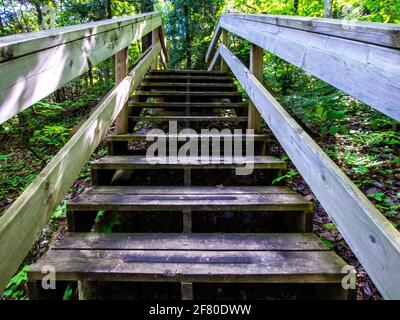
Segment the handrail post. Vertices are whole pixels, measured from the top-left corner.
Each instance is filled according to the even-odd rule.
[[[128,72],[128,46],[114,55],[115,75],[115,85],[117,85],[127,76]],[[115,121],[116,131],[117,134],[123,134],[128,132],[128,108],[127,103],[122,109]]]
[[[263,76],[263,49],[251,43],[250,52],[250,71],[258,80],[262,82]],[[249,98],[248,115],[248,129],[252,129],[256,132],[260,132],[261,128],[261,116],[259,112],[253,102]]]
[[[228,47],[228,32],[224,29],[222,29],[221,36],[221,43]],[[221,71],[226,72],[228,71],[228,67],[225,61],[221,58]]]
[[[160,26],[152,31],[152,47],[154,47],[160,40],[160,31],[161,33]],[[152,71],[153,70],[157,69],[158,56],[156,60],[151,66]]]

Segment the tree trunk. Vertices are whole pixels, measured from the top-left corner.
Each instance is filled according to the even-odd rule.
[[[153,0],[141,0],[141,9],[142,13],[151,12],[155,11],[154,10],[154,7]],[[142,40],[142,52],[145,52],[152,44],[152,35],[150,32],[149,34],[143,37]]]
[[[112,2],[111,0],[107,0],[106,2],[107,8],[106,6],[107,14],[107,18],[110,19],[113,17],[112,6]]]
[[[332,1],[334,0],[325,0],[324,3],[324,8],[325,18],[331,18],[333,17],[332,10]]]
[[[192,68],[191,46],[191,42],[190,25],[190,20],[189,22],[190,17],[189,8],[187,4],[185,4],[183,10],[184,10],[185,28],[185,43],[186,63],[186,69],[189,70]]]
[[[299,0],[294,0],[294,9],[296,16],[298,13]]]
[[[43,19],[42,8],[43,7],[41,7],[39,2],[35,1],[34,4],[37,14],[39,28],[42,28]]]

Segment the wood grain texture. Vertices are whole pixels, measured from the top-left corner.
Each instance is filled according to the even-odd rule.
[[[263,82],[263,49],[251,43],[250,48],[250,71],[259,81]],[[256,132],[261,132],[261,116],[259,112],[253,102],[249,98],[248,117],[248,129],[252,129]]]
[[[400,96],[400,49],[389,48],[334,36],[274,25],[260,21],[248,20],[238,15],[222,15],[220,19],[220,26],[225,29],[278,56],[347,93],[392,118],[400,121],[400,110],[399,106]]]
[[[218,41],[222,32],[222,28],[221,30],[220,25],[219,21],[218,21],[212,38],[210,44],[206,53],[205,62],[208,63],[210,62],[214,49],[217,47]]]
[[[45,265],[53,265],[57,271],[57,280],[130,281],[200,282],[235,282],[286,283],[339,283],[344,275],[340,272],[346,263],[334,253],[327,251],[218,251],[218,248],[208,251],[199,250],[195,251],[180,251],[179,247],[172,251],[164,250],[50,250],[28,273],[28,280],[40,280],[43,276],[40,269]]]
[[[266,122],[298,170],[310,187],[326,211],[333,220],[346,241],[384,297],[390,299],[400,299],[400,275],[399,271],[400,259],[400,234],[355,185],[294,120],[276,100],[236,57],[225,46],[220,46],[219,51],[236,77],[257,107]]]
[[[237,17],[242,19],[260,22],[268,24],[290,28],[332,36],[383,46],[400,49],[400,27],[398,24],[386,23],[379,23],[360,21],[341,19],[328,19],[308,17],[280,15],[250,14],[222,14],[222,16],[231,17]]]
[[[105,186],[100,189],[94,188],[90,189],[78,196],[73,200],[68,202],[68,210],[75,211],[186,211],[260,211],[282,212],[293,211],[300,213],[303,211],[311,211],[314,205],[298,194],[291,192],[287,192],[285,188],[274,188],[274,192],[269,192],[268,187],[260,188],[255,192],[245,187],[235,189],[231,192],[229,187],[221,188],[172,187],[158,188],[144,187],[117,188],[109,187],[107,191]]]
[[[0,62],[14,59],[53,47],[61,45],[95,35],[137,23],[149,19],[160,16],[160,13],[152,12],[125,17],[109,19],[105,20],[70,26],[35,32],[12,35],[0,38]]]
[[[270,140],[271,136],[263,134],[254,134],[250,135],[248,134],[244,135],[236,134],[223,134],[225,133],[217,134],[187,134],[183,135],[175,134],[167,134],[163,135],[152,133],[133,133],[135,134],[111,135],[107,136],[107,141],[146,141],[146,139],[153,139],[163,137],[161,138],[170,139],[188,138],[209,139],[221,139],[221,140],[225,139],[244,138],[242,139],[250,138],[254,141],[266,141]]]
[[[215,108],[217,109],[222,108],[226,109],[226,108],[230,109],[235,108],[247,108],[248,104],[246,103],[219,102],[140,102],[130,101],[128,105],[133,108],[185,108],[188,106],[191,108],[197,108],[201,109],[206,108]]]
[[[82,169],[120,111],[128,100],[131,90],[138,86],[152,63],[159,53],[161,48],[157,44],[141,61],[118,86],[114,87],[110,92],[100,103],[95,111],[77,132],[57,154],[39,175],[5,213],[0,218],[0,272],[0,291],[2,291],[9,280],[21,263],[40,233]]]
[[[247,164],[253,164],[255,168],[264,169],[285,169],[287,164],[283,161],[274,157],[268,156],[241,157],[237,158],[219,157],[204,157],[170,158],[166,158],[139,156],[129,156],[110,156],[104,157],[91,163],[92,169],[116,169],[120,170],[125,169],[127,170],[143,168],[159,169],[163,168],[170,169],[197,168],[234,168],[246,165]]]
[[[153,122],[163,122],[174,121],[181,122],[185,121],[192,122],[247,122],[247,117],[239,117],[217,116],[143,116],[135,117],[132,116],[128,118],[134,121]]]
[[[81,250],[173,250],[177,248],[184,251],[197,250],[240,251],[299,251],[310,250],[325,251],[329,250],[316,235],[309,233],[240,233],[229,233],[225,234],[213,233],[195,233],[191,234],[165,233],[139,233],[135,234],[127,233],[115,233],[111,234],[97,233],[68,233],[59,240],[51,249],[58,250],[68,249]]]
[[[31,44],[34,35],[28,36],[8,45],[7,47],[19,47],[26,54],[13,59],[0,62],[0,124],[9,119],[16,114],[32,105],[87,71],[90,65],[94,66],[125,48],[134,41],[138,40],[147,33],[161,25],[161,16],[157,14],[149,14],[143,20],[131,19],[131,23],[123,24],[119,27],[112,22],[114,28],[98,33],[88,27],[82,30],[77,27],[80,35],[86,31],[86,37],[80,37],[71,41],[58,40],[59,44],[51,46],[42,44],[44,38],[39,37],[41,44],[38,44],[38,50],[26,49],[24,40]],[[50,34],[57,31],[52,30]]]
[[[129,56],[128,52],[128,48],[124,48],[114,56],[115,83],[118,84],[125,78],[128,72],[128,60]],[[128,112],[129,110],[126,103],[118,115],[115,121],[115,127],[116,133],[121,134],[128,132]]]

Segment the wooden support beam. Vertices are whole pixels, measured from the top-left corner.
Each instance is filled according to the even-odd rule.
[[[261,83],[263,80],[263,49],[251,43],[250,48],[250,71]],[[248,129],[253,129],[258,134],[261,130],[261,117],[259,112],[254,104],[251,99],[249,99],[248,116]],[[220,59],[223,60],[225,59]]]
[[[181,285],[181,294],[182,300],[190,301],[193,300],[193,284],[188,282],[182,282]]]
[[[212,55],[213,52],[216,47],[221,34],[222,30],[220,27],[220,22],[218,21],[216,28],[211,41],[208,49],[206,55],[205,62],[208,63],[210,62]]]
[[[159,31],[160,26],[152,31],[152,46],[153,48],[156,44],[160,42],[160,29]],[[158,56],[156,60],[152,65],[151,68],[153,70],[157,69],[157,64]]]
[[[319,29],[319,33],[263,22],[263,15],[249,18],[241,15],[221,15],[219,23],[221,28],[225,29],[295,65],[341,90],[392,118],[400,121],[400,52],[399,48],[391,48],[379,45],[362,42],[360,38],[354,34],[346,40],[337,32],[330,33],[332,24],[327,22],[323,24],[327,29],[323,30]],[[369,28],[381,33],[395,37],[399,34],[397,28],[392,28],[391,32],[384,32],[381,24],[369,24]],[[297,20],[292,18],[291,23],[300,22]],[[355,22],[355,29],[360,26]],[[372,28],[376,25],[376,30]],[[336,30],[333,26],[332,30]]]
[[[128,100],[131,90],[137,87],[160,52],[161,47],[158,43],[118,85],[114,87],[98,106],[89,118],[51,161],[32,183],[13,204],[0,218],[0,292],[4,289],[8,281],[17,270],[56,208],[63,199],[76,178],[79,174],[119,113]]]
[[[227,31],[223,29],[221,34],[222,36],[221,43],[228,47],[228,33]],[[223,59],[221,59],[221,71],[223,72],[227,72],[228,70],[228,69],[227,65]]]
[[[161,16],[158,12],[144,15],[109,20],[94,24],[88,24],[39,32],[25,35],[5,37],[0,40],[0,56],[4,57],[0,64],[0,124],[9,119],[19,112],[44,98],[88,70],[90,66],[94,66],[117,53],[161,25]]]
[[[128,73],[128,48],[125,48],[120,51],[114,56],[115,76],[115,85],[118,85],[125,78]],[[118,116],[115,122],[116,132],[117,134],[121,134],[128,133],[128,114],[129,108],[128,110],[127,104],[125,104]]]
[[[400,299],[400,275],[399,271],[400,259],[400,234],[393,226],[355,185],[324,152],[266,89],[250,71],[225,46],[220,45],[219,52],[237,79],[254,103],[291,160],[316,196],[328,214],[332,218],[340,232],[383,296],[388,299]]]

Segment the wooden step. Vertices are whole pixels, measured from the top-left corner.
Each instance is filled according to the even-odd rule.
[[[210,157],[206,158],[198,157],[189,157],[182,159],[157,158],[159,157],[152,158],[144,156],[128,156],[110,156],[104,157],[91,163],[92,169],[132,170],[141,169],[233,169],[242,167],[248,164],[253,164],[254,169],[271,169],[282,170],[286,169],[286,163],[283,161],[271,156],[255,156],[251,158],[244,158]]]
[[[241,98],[243,94],[236,92],[225,92],[203,91],[196,92],[176,91],[137,91],[136,94],[139,97],[175,97],[190,96],[197,97],[220,98]]]
[[[188,81],[194,83],[200,82],[221,83],[219,82],[225,83],[229,83],[234,82],[232,78],[228,76],[196,75],[154,75],[150,74],[145,77],[144,81],[166,82],[186,82]]]
[[[221,122],[240,122],[245,123],[248,121],[248,117],[219,116],[129,116],[129,119],[133,121],[150,122],[167,122],[171,121],[182,122]]]
[[[168,82],[169,83],[163,82],[153,82],[143,81],[140,85],[141,89],[144,90],[156,89],[161,90],[171,89],[176,90],[184,90],[192,92],[193,91],[216,91],[220,92],[227,91],[237,91],[236,85],[229,83],[190,83]]]
[[[68,203],[68,211],[189,211],[272,211],[277,212],[281,211],[285,212],[292,211],[300,212],[313,210],[313,204],[300,195],[286,188],[280,187],[225,187],[221,188],[215,187],[181,187],[125,186],[109,186],[105,187],[94,187],[87,190]]]
[[[229,139],[241,138],[245,141],[247,138],[251,138],[254,141],[269,141],[271,137],[270,135],[260,134],[242,134],[244,135],[236,134],[197,134],[199,135],[185,134],[184,135],[177,133],[179,134],[166,134],[162,136],[164,138],[168,140],[171,139],[176,139],[184,137],[189,139],[193,138],[204,139],[222,139],[220,140]],[[146,141],[146,139],[151,139],[151,141],[156,138],[160,138],[160,134],[150,133],[135,133],[133,134],[121,134],[119,135],[115,134],[107,136],[107,141],[119,141],[123,142],[140,141]]]
[[[247,108],[249,103],[239,103],[227,102],[223,103],[217,102],[136,102],[130,101],[128,104],[129,107],[134,108],[158,108],[162,109],[173,108],[186,108],[188,107],[198,109],[212,108],[217,109],[226,109]]]
[[[346,264],[337,254],[326,250],[320,240],[311,234],[292,234],[288,235],[276,234],[224,234],[220,235],[200,234],[183,235],[179,234],[96,234],[84,233],[82,234],[67,234],[43,257],[29,269],[28,278],[31,298],[41,298],[45,292],[39,289],[41,281],[45,275],[43,271],[46,266],[53,266],[57,272],[57,281],[80,281],[171,282],[186,284],[199,283],[284,283],[336,285],[340,286],[343,277],[342,270]],[[342,297],[346,298],[346,291],[342,290]]]
[[[229,75],[226,72],[218,71],[195,70],[194,70],[153,70],[148,74],[153,75],[193,75],[200,76],[198,75],[213,76],[221,76],[225,77]]]

